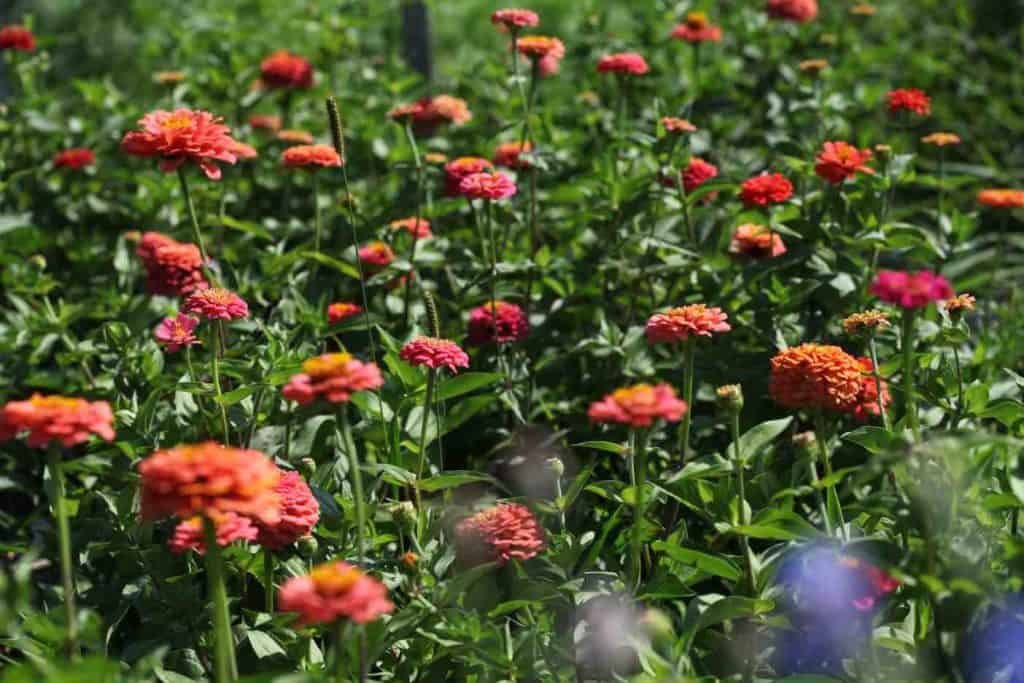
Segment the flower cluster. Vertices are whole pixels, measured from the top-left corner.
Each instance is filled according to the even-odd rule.
[[[301,404],[307,404],[319,399],[332,403],[343,403],[348,402],[352,394],[361,391],[379,388],[384,382],[380,369],[373,363],[363,363],[347,353],[329,353],[305,361],[302,366],[302,372],[292,376],[282,390],[283,397]]]
[[[218,180],[221,176],[221,171],[216,161],[233,164],[238,160],[234,150],[237,143],[230,136],[230,128],[220,123],[221,119],[201,110],[178,109],[172,112],[159,110],[146,114],[138,123],[142,130],[127,132],[121,142],[121,149],[129,154],[142,157],[157,157],[161,158],[160,169],[166,173],[173,172],[186,162],[192,162],[198,165],[209,179]]]
[[[781,256],[788,251],[780,235],[765,226],[756,224],[743,224],[736,228],[730,239],[729,252],[736,257],[757,260]]]
[[[550,76],[558,72],[561,60],[565,54],[564,44],[557,38],[545,36],[524,36],[516,40],[516,48],[519,53],[530,59],[536,70],[541,76]]]
[[[198,290],[205,289],[208,285],[202,271],[202,258],[199,248],[193,244],[179,242],[163,234],[154,232],[146,232],[141,237],[136,252],[143,264],[146,274],[147,290],[152,294],[167,296],[186,296]]]
[[[612,422],[624,424],[634,428],[649,427],[658,419],[673,422],[680,420],[688,409],[686,402],[678,399],[672,387],[667,384],[639,384],[632,386],[618,389],[589,406],[588,415],[593,422],[604,423]]]
[[[504,564],[513,559],[526,560],[533,558],[546,548],[546,536],[543,528],[529,509],[521,504],[503,504],[484,510],[461,521],[455,529],[456,555],[463,564],[473,566],[488,562]]]
[[[278,597],[279,609],[284,612],[293,612],[298,614],[297,626],[330,623],[343,619],[359,624],[367,623],[393,611],[394,606],[387,596],[387,588],[378,580],[365,574],[358,568],[341,561],[318,565],[307,575],[290,578],[279,590]]]
[[[884,301],[908,309],[922,308],[932,303],[951,298],[955,293],[946,278],[929,271],[909,272],[883,270],[878,273],[870,288],[870,292]]]
[[[278,50],[273,53],[263,60],[260,66],[260,82],[262,86],[271,89],[310,89],[313,84],[314,74],[312,65],[305,59],[286,50]]]
[[[457,373],[459,368],[469,368],[469,357],[459,345],[449,340],[430,337],[418,337],[405,344],[400,351],[400,358],[415,366],[425,366],[432,369],[446,367],[453,373]]]
[[[721,333],[731,331],[731,326],[726,322],[728,317],[719,307],[709,307],[704,304],[693,304],[670,309],[666,312],[653,315],[646,324],[646,335],[649,343],[674,343],[698,336],[711,337],[713,333]]]
[[[82,398],[71,398],[57,395],[45,396],[35,393],[30,399],[22,401],[11,401],[0,407],[0,443],[27,432],[27,444],[33,448],[45,448],[52,444],[59,444],[67,448],[86,442],[92,434],[111,442],[116,435],[113,427],[114,417],[109,404],[103,401],[91,402]]]
[[[475,308],[470,312],[468,326],[468,344],[475,346],[479,346],[490,343],[502,344],[521,341],[527,338],[530,332],[530,325],[523,310],[517,305],[503,301],[495,301]]]
[[[470,175],[484,172],[494,168],[489,160],[478,157],[460,157],[445,163],[445,194],[450,197],[460,196],[459,190],[462,180]]]

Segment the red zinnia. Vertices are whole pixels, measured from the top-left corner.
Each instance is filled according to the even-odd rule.
[[[197,319],[180,312],[177,316],[165,318],[157,327],[154,334],[156,341],[165,347],[167,351],[173,353],[183,347],[187,347],[200,343],[193,331],[199,322]]]
[[[310,534],[320,518],[320,507],[309,486],[296,471],[283,472],[275,488],[278,499],[278,519],[272,523],[259,523],[257,540],[260,545],[269,550],[279,550]]]
[[[478,346],[490,343],[502,344],[524,340],[529,336],[530,326],[523,310],[517,305],[503,301],[497,301],[477,307],[470,312],[468,327],[468,344]]]
[[[816,18],[819,10],[817,0],[767,0],[766,11],[769,17],[775,19],[781,19],[801,23],[808,22]]]
[[[147,114],[138,122],[143,130],[127,132],[121,142],[122,151],[136,156],[161,158],[160,169],[166,173],[172,172],[188,161],[196,163],[211,180],[218,180],[222,173],[215,161],[234,164],[237,159],[233,149],[237,143],[229,136],[230,128],[220,123],[221,119],[201,110],[178,109],[173,112],[158,110]]]
[[[740,197],[744,204],[748,208],[782,203],[788,200],[793,194],[793,185],[787,178],[777,172],[773,174],[765,174],[751,178],[742,184]]]
[[[95,155],[89,148],[72,148],[60,152],[54,157],[53,164],[55,168],[59,168],[64,167],[77,170],[95,164]]]
[[[907,111],[912,112],[920,116],[928,116],[931,112],[931,101],[928,95],[920,89],[896,89],[887,94],[888,111],[893,114],[903,111]]]
[[[400,358],[415,366],[424,366],[434,369],[441,367],[447,367],[453,374],[458,372],[458,368],[469,368],[469,357],[458,344],[450,340],[428,337],[418,337],[405,344],[400,351]]]
[[[230,512],[210,514],[215,526],[217,546],[226,546],[237,540],[256,540],[258,533],[258,529],[248,517],[238,515]],[[205,532],[203,520],[201,516],[195,516],[178,523],[168,544],[173,553],[180,554],[192,549],[202,556],[206,553]]]
[[[35,37],[31,30],[24,26],[16,25],[8,25],[0,28],[0,50],[13,49],[28,52],[34,51],[36,47]]]
[[[655,385],[642,383],[633,386],[621,388],[590,405],[587,416],[594,422],[603,423],[612,422],[624,424],[634,428],[649,427],[658,419],[674,422],[680,420],[688,409],[686,402],[677,398],[673,388],[666,383]]]
[[[47,448],[52,442],[58,442],[67,449],[87,441],[93,433],[106,441],[112,441],[116,435],[113,427],[114,417],[109,404],[103,401],[91,402],[81,398],[70,398],[58,395],[46,396],[35,394],[26,401],[10,401],[0,408],[0,441],[12,438],[23,432],[28,432],[27,445],[33,448]]]
[[[230,320],[247,318],[249,314],[247,303],[236,294],[225,289],[219,288],[210,288],[196,291],[184,302],[183,311],[187,313],[194,313],[208,320]]]
[[[333,146],[318,144],[316,145],[302,145],[290,147],[284,150],[282,154],[282,161],[284,166],[289,168],[315,166],[326,167],[339,167],[345,163]]]
[[[306,360],[302,366],[302,373],[293,375],[283,388],[282,393],[285,398],[304,405],[310,403],[319,398],[331,403],[347,403],[352,394],[361,391],[379,388],[384,382],[379,367],[373,363],[363,363],[347,353],[330,353]]]
[[[787,249],[780,235],[761,225],[753,224],[743,224],[738,227],[733,234],[730,242],[729,251],[732,255],[754,259],[760,259],[779,256],[786,253]]]
[[[189,243],[181,243],[165,235],[155,232],[146,232],[142,236],[136,251],[142,262],[147,274],[147,290],[153,294],[167,296],[186,296],[199,289],[203,289],[208,286],[202,271],[202,258],[198,247]]]
[[[718,175],[719,171],[718,167],[699,157],[691,157],[685,169],[681,169],[679,174],[682,179],[684,189],[688,194]],[[662,184],[667,187],[673,188],[677,187],[677,181],[673,178],[662,178]],[[710,200],[716,193],[713,193],[705,196],[705,201]]]
[[[278,50],[263,60],[260,66],[261,76],[261,83],[268,88],[277,89],[307,89],[313,86],[313,67],[307,60],[286,50]]]
[[[691,12],[687,14],[685,23],[676,26],[672,33],[672,37],[681,40],[695,44],[705,42],[719,42],[722,38],[722,29],[710,23],[705,12]]]
[[[597,65],[597,71],[600,73],[610,72],[634,75],[642,75],[648,73],[650,69],[644,58],[640,54],[633,52],[627,52],[608,55],[601,57]]]
[[[645,332],[650,343],[674,343],[698,336],[711,337],[713,333],[723,333],[731,330],[731,326],[726,322],[728,317],[719,307],[709,307],[704,304],[693,304],[675,308],[653,315],[647,322]]]
[[[816,157],[815,173],[828,182],[837,185],[854,176],[859,172],[870,175],[874,174],[874,170],[865,165],[872,157],[872,153],[869,149],[859,150],[849,143],[841,142],[825,142],[823,149]]]
[[[290,578],[279,588],[278,603],[280,611],[298,613],[299,617],[295,624],[300,626],[334,622],[343,618],[358,624],[368,623],[393,610],[394,606],[387,596],[387,587],[378,580],[365,574],[359,569],[342,561],[336,561],[317,566],[307,575]]]
[[[543,528],[529,509],[521,504],[507,503],[484,510],[461,521],[455,529],[456,555],[463,564],[471,566],[492,562],[502,565],[513,559],[526,560],[533,558],[546,548],[546,536]]]
[[[531,164],[528,160],[521,159],[521,154],[531,152],[534,146],[529,142],[509,142],[498,145],[493,157],[493,161],[495,165],[514,169],[529,168]]]
[[[530,10],[524,9],[510,8],[495,11],[491,16],[492,23],[507,31],[516,31],[522,28],[536,26],[540,23],[538,14]]]
[[[348,318],[362,313],[362,308],[354,303],[344,302],[336,302],[329,305],[327,311],[327,316],[329,324],[337,324]]]
[[[459,196],[459,187],[463,179],[470,175],[490,170],[493,166],[489,160],[478,157],[459,157],[445,164],[445,194],[450,197]]]
[[[949,282],[942,276],[929,271],[909,272],[884,270],[879,272],[870,288],[870,292],[885,302],[897,305],[905,309],[911,309],[924,307],[931,303],[954,297],[954,291]]]

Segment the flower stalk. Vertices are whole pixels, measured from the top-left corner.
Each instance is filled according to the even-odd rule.
[[[59,444],[53,443],[48,450],[48,465],[53,485],[53,510],[56,523],[60,558],[63,599],[67,624],[67,632],[65,646],[66,656],[70,659],[76,658],[78,653],[77,640],[77,619],[71,545],[70,529],[66,503],[66,484],[63,470],[62,455]]]
[[[208,591],[212,601],[211,606],[214,629],[215,679],[216,683],[231,683],[237,679],[237,670],[225,582],[222,552],[217,540],[216,526],[213,520],[204,516],[203,521],[206,551],[205,557],[208,586]]]
[[[914,370],[915,360],[913,335],[914,331],[914,308],[904,308],[902,315],[902,334],[901,338],[903,357],[904,412],[906,421],[912,432],[915,441],[920,441],[920,431],[916,403]]]
[[[682,418],[679,430],[679,449],[682,454],[683,462],[687,460],[690,454],[690,444],[691,418],[693,406],[693,394],[695,367],[696,337],[691,336],[683,341],[684,359],[684,376],[683,399],[686,403],[687,407],[686,411]]]

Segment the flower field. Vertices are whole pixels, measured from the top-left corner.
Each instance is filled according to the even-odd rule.
[[[14,3],[0,24],[0,683],[631,682],[1024,682],[1024,462],[1024,361],[1019,332],[1024,316],[1022,8],[996,0],[691,0],[538,0],[525,10],[487,2],[95,2]]]

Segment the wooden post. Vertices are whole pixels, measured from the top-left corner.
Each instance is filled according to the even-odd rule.
[[[403,56],[412,68],[421,74],[429,84],[432,79],[433,72],[431,35],[428,8],[423,0],[405,0],[402,4],[402,32]]]

